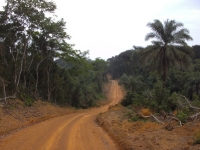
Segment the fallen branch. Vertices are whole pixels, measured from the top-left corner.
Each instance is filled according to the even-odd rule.
[[[142,117],[147,118],[153,117],[155,120],[162,124],[165,124],[162,122],[152,114],[149,116],[145,116],[141,113],[139,113]]]
[[[167,116],[169,118],[170,117],[170,121],[169,119],[171,125],[171,121],[174,120],[178,121],[180,124],[180,126],[182,126],[182,122],[177,118],[175,117]]]
[[[9,97],[1,98],[0,97],[0,101],[3,100],[7,99],[11,99],[12,98],[13,99],[17,97],[13,96],[7,96]]]
[[[192,106],[188,99],[184,96],[179,94],[176,95],[180,95],[178,96],[183,97],[187,102],[191,108],[200,110],[200,108],[198,107]],[[181,104],[183,106],[181,102],[179,101]]]
[[[152,117],[159,122],[159,123],[164,124],[164,123],[160,121],[152,114],[151,115]]]
[[[181,107],[184,108],[191,108],[187,106],[186,105],[185,107],[179,99],[178,100],[178,101]]]
[[[199,115],[200,117],[200,112],[196,113],[196,114],[189,117],[190,118],[194,120],[196,121],[198,117]],[[196,119],[194,119],[194,118],[195,118]]]

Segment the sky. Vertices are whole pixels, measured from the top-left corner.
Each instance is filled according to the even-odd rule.
[[[191,37],[193,38],[193,41],[186,42],[191,46],[196,45],[200,45],[200,0],[54,0],[57,6],[56,15],[60,18],[64,18],[66,25],[66,32],[72,37],[67,43],[75,44],[74,49],[77,49],[83,51],[89,50],[90,54],[88,57],[91,59],[100,58],[105,59],[105,60],[119,54],[124,51],[132,48],[133,45],[137,46],[141,46],[145,47],[151,43],[150,41],[145,41],[145,37],[151,30],[146,26],[148,22],[153,22],[154,19],[158,19],[163,23],[166,19],[175,20],[183,23],[185,28],[189,29]],[[3,3],[3,0],[0,1],[0,7]]]

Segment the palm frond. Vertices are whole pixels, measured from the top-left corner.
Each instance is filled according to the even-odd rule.
[[[185,41],[188,40],[193,40],[191,36],[189,34],[189,30],[185,28],[183,28],[179,30],[175,32],[174,32],[172,36],[173,36],[173,41],[172,42],[176,44],[185,45],[187,45]]]
[[[152,44],[158,46],[164,46],[164,43],[159,41],[152,41]]]
[[[164,32],[164,28],[162,24],[159,20],[154,20],[154,22],[152,23],[148,23],[147,26],[150,27],[153,32],[150,33],[148,37],[147,35],[145,38],[146,41],[152,38],[155,38],[161,41],[163,40]],[[150,36],[150,35],[154,35],[155,36]]]
[[[191,57],[193,57],[194,54],[193,53],[192,49],[188,46],[177,46],[171,45],[173,46],[169,46],[168,51],[168,56],[170,60],[171,63],[178,67],[182,69],[185,68],[187,68],[188,64],[189,65]]]
[[[140,56],[139,58],[139,62],[143,64],[143,65],[149,63],[153,63],[151,62],[155,59],[154,58],[158,57],[159,53],[159,50],[160,46],[150,45],[152,46],[149,46],[145,49],[140,51],[139,56]]]

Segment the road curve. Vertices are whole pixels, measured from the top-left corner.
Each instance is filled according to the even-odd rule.
[[[19,131],[9,135],[0,140],[0,150],[113,150],[118,149],[117,145],[114,142],[101,127],[98,126],[95,121],[96,117],[99,113],[107,111],[107,110],[110,105],[114,105],[118,103],[121,99],[123,95],[121,89],[118,85],[117,81],[111,80],[110,83],[111,84],[108,99],[109,97],[110,103],[102,107],[89,109],[80,112],[58,117],[45,121],[23,129]]]

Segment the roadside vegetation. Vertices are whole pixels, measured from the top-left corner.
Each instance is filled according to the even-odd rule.
[[[123,86],[126,91],[126,95],[121,103],[132,111],[138,115],[133,116],[132,120],[139,120],[141,117],[146,118],[152,117],[155,121],[162,123],[174,120],[178,121],[181,125],[189,121],[200,121],[200,49],[200,45],[196,45],[191,47],[187,45],[186,40],[192,40],[188,30],[184,28],[183,24],[174,20],[167,20],[163,23],[158,20],[154,20],[146,25],[153,31],[146,35],[145,40],[149,40],[152,39],[152,45],[148,45],[147,47],[133,46],[133,49],[125,51],[117,56],[108,59],[109,65],[108,72],[112,75],[114,79],[119,79],[119,84]],[[146,108],[151,112],[146,116],[140,112],[138,108]]]
[[[72,44],[68,44],[70,37],[66,31],[66,24],[64,20],[55,17],[56,3],[44,0],[39,1],[35,0],[25,1],[27,0],[6,0],[6,4],[3,11],[0,12],[0,90],[0,101],[6,104],[8,99],[13,99],[18,98],[24,101],[26,106],[32,106],[35,100],[42,100],[64,106],[66,105],[81,108],[85,108],[96,105],[97,100],[101,99],[103,95],[102,86],[106,80],[104,72],[107,66],[107,62],[99,58],[95,60],[90,60],[88,57],[88,52],[82,52],[79,50],[74,49]]]

